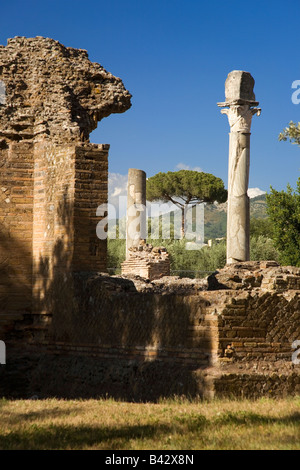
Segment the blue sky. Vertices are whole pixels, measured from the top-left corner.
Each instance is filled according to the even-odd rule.
[[[298,58],[300,1],[256,0],[244,3],[239,0],[215,1],[179,0],[97,0],[29,1],[11,0],[1,4],[0,44],[5,45],[7,38],[17,36],[44,36],[54,38],[67,46],[86,49],[91,60],[100,63],[108,71],[121,78],[132,95],[132,108],[124,114],[110,116],[99,123],[98,129],[91,134],[91,142],[111,144],[109,169],[112,174],[126,175],[129,167],[143,169],[149,177],[160,171],[172,171],[181,167],[198,168],[222,178],[227,186],[228,150],[228,122],[226,116],[221,115],[216,103],[224,100],[224,83],[228,73],[236,69],[249,71],[255,79],[255,93],[262,109],[261,117],[254,116],[252,124],[250,182],[249,186],[268,191],[271,185],[278,190],[285,189],[288,182],[295,187],[299,172],[300,148],[288,143],[278,142],[278,134],[291,120],[300,121],[300,106],[292,103],[292,82],[300,79],[300,71]]]

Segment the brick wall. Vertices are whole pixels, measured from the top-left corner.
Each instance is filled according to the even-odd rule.
[[[212,280],[183,279],[168,277],[150,282],[146,280],[79,272],[71,274],[72,284],[58,277],[52,289],[59,289],[60,294],[52,304],[48,324],[44,332],[31,325],[31,347],[24,334],[22,353],[14,356],[14,369],[22,368],[25,360],[22,356],[26,350],[36,366],[29,368],[27,390],[46,396],[52,393],[66,397],[110,395],[130,399],[153,399],[174,394],[208,397],[230,395],[251,397],[292,395],[300,392],[300,368],[292,363],[292,342],[299,339],[299,290],[288,288],[283,292],[281,283],[275,282],[276,276],[289,279],[289,287],[295,286],[300,273],[279,267],[274,271],[265,268],[249,272],[243,272],[238,269],[217,274],[214,282],[222,280],[223,284],[218,289],[212,288]],[[229,343],[235,352],[228,356],[227,349]],[[266,278],[275,281],[268,284]],[[256,287],[250,285],[255,281]]]
[[[51,350],[58,350],[63,353],[69,350],[86,354],[91,353],[103,358],[118,359],[126,358],[130,360],[145,361],[158,360],[162,362],[173,362],[200,367],[210,365],[215,359],[218,345],[217,336],[217,318],[205,312],[207,300],[198,295],[194,295],[193,289],[186,295],[165,292],[163,296],[150,288],[148,292],[140,289],[132,280],[95,275],[87,276],[77,273],[74,278],[73,302],[69,304],[69,309],[58,307],[57,315],[53,319],[48,341]]]
[[[222,357],[227,344],[231,343],[235,351],[234,357],[236,362],[256,361],[270,362],[274,362],[278,360],[286,360],[291,363],[291,345],[294,340],[300,339],[300,312],[299,291],[291,291],[287,294],[280,294],[272,292],[250,293],[237,293],[233,296],[228,297],[222,310],[221,317],[219,323],[219,352]]]
[[[101,218],[96,215],[96,210],[99,205],[107,202],[108,145],[84,144],[53,145],[45,142],[34,144],[22,141],[18,143],[10,143],[7,148],[1,150],[0,183],[1,228],[0,259],[1,309],[0,326],[1,338],[22,336],[21,331],[17,336],[15,330],[15,322],[23,323],[26,331],[31,329],[30,323],[34,324],[37,331],[41,331],[47,328],[48,320],[39,317],[46,313],[51,316],[62,290],[71,294],[73,280],[71,275],[72,271],[106,271],[106,240],[98,240],[96,233],[96,227]],[[33,336],[28,334],[27,340]],[[31,318],[32,313],[37,317]]]
[[[164,278],[160,281],[147,282],[140,280],[101,276],[91,276],[83,277],[78,273],[75,277],[75,291],[73,291],[73,301],[68,310],[58,307],[59,313],[53,319],[51,334],[51,348],[58,344],[60,349],[70,348],[74,350],[78,347],[86,351],[91,347],[94,353],[115,358],[128,356],[139,359],[150,357],[149,350],[154,359],[173,359],[200,367],[217,363],[228,366],[248,368],[249,364],[257,363],[260,368],[267,364],[272,368],[291,367],[292,342],[300,338],[300,292],[296,290],[288,290],[284,292],[269,291],[259,288],[248,290],[206,290],[200,283],[197,291],[197,284],[205,281],[183,280],[179,284],[171,278]],[[228,358],[226,349],[229,344],[233,347],[233,355]]]
[[[75,178],[74,211],[74,254],[72,263],[74,271],[91,271],[106,272],[107,260],[107,241],[99,239],[96,235],[96,227],[102,217],[96,216],[97,207],[108,202],[108,157],[109,145],[82,144],[76,146]]]
[[[151,245],[146,243],[145,240],[140,240],[139,245],[130,247],[127,252],[127,258],[121,265],[121,271],[123,276],[139,276],[146,279],[152,280],[161,278],[166,276],[170,276],[170,263],[169,256],[165,247],[154,247]]]
[[[41,313],[42,303],[47,304],[49,302],[39,302],[48,293],[52,295],[53,286],[57,278],[62,279],[68,277],[72,271],[106,271],[106,240],[99,240],[96,235],[96,227],[101,218],[96,216],[96,210],[99,205],[107,202],[107,187],[108,153],[109,146],[92,144],[60,145],[38,144],[35,149],[33,246],[34,268],[34,299],[38,300],[35,311]],[[53,308],[48,305],[48,313]]]
[[[96,226],[99,219],[96,215],[96,208],[107,201],[107,167],[108,145],[89,144],[89,133],[97,127],[97,123],[112,113],[122,113],[131,107],[131,95],[125,88],[120,78],[115,77],[100,65],[89,60],[87,51],[66,47],[53,39],[40,37],[28,38],[18,36],[8,40],[6,46],[0,45],[0,78],[5,95],[0,104],[0,338],[33,339],[29,332],[33,325],[44,335],[49,320],[42,314],[52,315],[60,293],[60,283],[64,292],[72,292],[72,271],[102,271],[106,269],[106,242],[96,238]]]
[[[10,324],[14,318],[19,318],[22,313],[31,311],[32,294],[31,290],[32,282],[32,237],[33,215],[33,147],[31,143],[23,142],[17,143],[13,142],[4,146],[0,151],[0,279],[0,289],[1,293],[0,310],[0,329],[5,323]]]

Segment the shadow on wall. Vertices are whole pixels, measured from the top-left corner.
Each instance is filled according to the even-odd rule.
[[[32,215],[24,203],[22,210],[16,210],[15,200],[18,200],[19,194],[14,187],[14,193],[9,187],[7,180],[1,180],[0,199],[0,211],[1,215],[0,222],[0,340],[6,340],[11,337],[16,338],[20,335],[14,328],[16,322],[22,320],[24,314],[30,314],[32,310],[32,263],[31,240]],[[1,172],[8,174],[7,178],[13,177],[10,166],[11,162],[7,151],[3,155],[0,150],[1,163],[0,161]],[[26,188],[18,191],[25,192]]]
[[[17,332],[13,331],[15,321],[22,319],[24,314],[30,314],[32,309],[32,291],[31,287],[32,277],[32,259],[31,254],[25,245],[11,235],[2,223],[0,229],[0,330],[0,340],[5,340],[7,336],[17,336]]]
[[[58,202],[56,210],[53,212],[51,220],[48,218],[45,224],[51,227],[48,239],[43,240],[42,252],[34,266],[33,284],[34,288],[33,295],[34,313],[39,314],[44,314],[52,316],[55,312],[58,312],[57,304],[62,308],[66,308],[71,299],[72,293],[72,269],[74,238],[73,217],[73,202],[68,195],[68,187],[65,186],[62,196]]]
[[[58,283],[70,273],[70,255],[72,251],[72,243],[70,239],[71,230],[72,206],[65,196],[68,189],[58,205],[56,217],[60,227],[63,228],[64,235],[57,238],[49,255],[40,256],[36,265],[32,251],[32,232],[23,233],[19,228],[22,223],[22,211],[15,211],[15,217],[8,219],[5,213],[7,207],[3,208],[3,218],[0,229],[0,340],[12,341],[16,347],[18,343],[31,343],[36,339],[35,330],[40,332],[42,313],[51,315],[55,308],[56,297],[61,295]],[[46,238],[45,247],[49,246],[50,242]],[[28,221],[26,228],[33,223]],[[26,215],[29,220],[29,208]]]
[[[162,398],[185,397],[192,399],[199,398],[211,398],[213,394],[213,383],[206,374],[205,368],[189,367],[183,364],[179,364],[174,361],[165,362],[158,359],[150,362],[143,360],[129,359],[99,358],[93,350],[89,353],[85,354],[64,353],[60,355],[42,355],[33,371],[30,384],[30,393],[41,398],[53,397],[67,399],[111,398],[133,402],[159,402]]]
[[[19,347],[23,351],[15,354],[5,367],[8,374],[5,387],[6,395],[26,398],[35,394],[41,397],[52,396],[70,398],[109,396],[129,400],[152,400],[175,395],[206,396],[211,388],[203,372],[210,364],[212,345],[211,334],[208,327],[206,336],[195,338],[192,332],[194,327],[202,323],[201,300],[199,296],[144,292],[137,291],[134,283],[128,279],[116,278],[85,271],[73,271],[74,241],[74,209],[66,188],[52,220],[54,241],[50,254],[41,256],[34,270],[33,281],[34,289],[32,298],[33,310],[23,308],[24,324],[29,322],[32,327],[23,329],[19,327]],[[13,302],[11,296],[17,289],[19,297],[30,296],[30,286],[18,281],[18,272],[11,271],[9,278],[14,280],[14,288],[6,293],[7,303]],[[27,376],[19,379],[23,389],[18,389],[15,378],[10,388],[9,374],[14,369]],[[1,246],[5,250],[11,247],[11,242],[2,235]],[[27,351],[26,363],[31,365],[26,368],[16,367],[16,362],[22,362]],[[22,255],[22,247],[16,243],[15,249]],[[29,347],[29,342],[36,348],[31,354]],[[12,269],[7,266],[2,269],[5,277],[5,270]],[[49,248],[49,240],[45,240],[45,246]],[[18,342],[13,345],[18,349]],[[45,340],[48,346],[45,350]]]

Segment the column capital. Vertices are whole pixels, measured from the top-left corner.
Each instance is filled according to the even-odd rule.
[[[218,106],[223,108],[220,113],[227,115],[230,127],[232,132],[237,132],[250,133],[253,114],[257,114],[259,116],[261,113],[261,108],[255,108],[251,107],[249,103],[240,104],[232,103],[234,104],[218,103]],[[224,108],[227,104],[228,108]]]

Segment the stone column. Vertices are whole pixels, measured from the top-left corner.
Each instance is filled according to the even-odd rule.
[[[128,174],[127,204],[126,231],[126,260],[129,256],[129,249],[133,247],[138,247],[141,240],[145,240],[147,238],[146,215],[146,174],[144,171],[137,169],[129,169]]]
[[[254,114],[260,114],[260,108],[255,108],[259,103],[255,101],[255,96],[253,91],[254,85],[254,80],[250,73],[242,71],[233,71],[229,73],[225,83],[225,103],[218,103],[218,107],[227,108],[221,110],[221,114],[227,114],[230,126],[229,143],[228,189],[227,230],[227,264],[244,261],[248,261],[250,257],[250,211],[249,198],[247,193],[248,189],[250,160],[250,131],[252,118]]]

